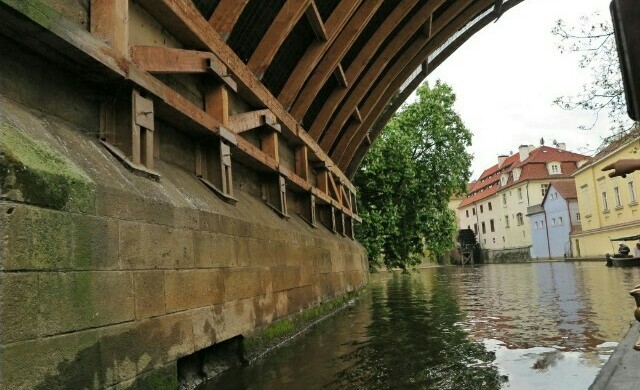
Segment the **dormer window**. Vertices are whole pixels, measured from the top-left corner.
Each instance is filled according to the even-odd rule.
[[[561,166],[559,162],[552,162],[548,164],[548,170],[549,174],[554,175],[563,173],[561,171]]]
[[[513,170],[513,177],[514,181],[515,181],[519,180],[521,171],[519,168],[517,168]]]
[[[502,176],[501,174],[500,182],[501,186],[505,186],[507,184],[508,176],[507,174],[503,174]]]

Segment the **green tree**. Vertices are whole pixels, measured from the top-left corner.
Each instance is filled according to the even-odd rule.
[[[368,251],[371,266],[375,268],[384,263],[388,268],[399,267],[404,269],[422,262],[425,246],[433,256],[443,254],[452,248],[456,228],[454,214],[447,208],[451,195],[464,193],[470,176],[471,155],[465,149],[471,145],[471,134],[453,108],[455,96],[450,86],[438,81],[432,88],[426,83],[417,89],[417,99],[414,103],[407,105],[393,117],[373,145],[353,180],[359,190],[359,210],[364,222],[357,231],[358,238]]]

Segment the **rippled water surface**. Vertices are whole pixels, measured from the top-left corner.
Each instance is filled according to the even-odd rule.
[[[629,327],[635,305],[627,292],[640,281],[640,269],[608,269],[601,263],[563,263],[559,262],[422,269],[409,275],[386,273],[373,275],[369,289],[357,302],[313,328],[305,334],[249,366],[229,371],[202,389],[530,389],[586,389]]]

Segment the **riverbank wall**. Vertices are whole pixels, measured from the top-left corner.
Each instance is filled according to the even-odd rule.
[[[153,152],[158,181],[132,171],[98,141],[101,96],[96,85],[87,80],[86,75],[51,62],[18,43],[22,36],[0,35],[0,55],[0,195],[0,228],[2,236],[0,255],[0,389],[171,389],[177,387],[179,360],[210,347],[244,335],[366,285],[368,278],[368,264],[363,246],[346,236],[334,233],[319,224],[314,228],[297,214],[301,200],[289,193],[290,218],[282,218],[260,198],[261,172],[234,160],[234,204],[221,199],[193,174],[195,139],[167,123],[156,119]]]
[[[482,261],[487,264],[519,263],[529,262],[533,261],[530,254],[530,247],[523,247],[521,248],[513,248],[498,250],[491,250],[485,249],[481,250]]]

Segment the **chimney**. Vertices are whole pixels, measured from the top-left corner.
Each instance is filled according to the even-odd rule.
[[[522,162],[528,158],[529,156],[530,149],[528,145],[520,145],[519,148],[520,162]]]
[[[501,168],[504,163],[508,157],[509,156],[503,155],[499,155],[498,158],[498,167]]]
[[[565,151],[567,150],[566,148],[566,144],[563,142],[559,142],[557,145],[557,149]]]

